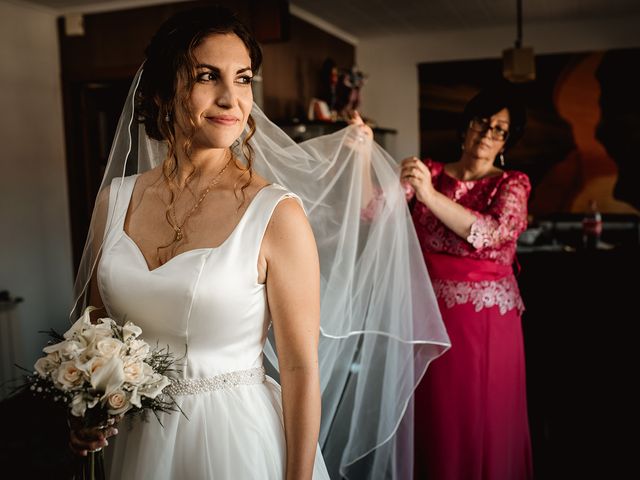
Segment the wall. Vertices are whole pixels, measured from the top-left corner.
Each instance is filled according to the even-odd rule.
[[[499,57],[503,49],[511,47],[516,35],[515,26],[413,35],[401,35],[390,37],[360,38],[356,53],[358,65],[369,77],[363,89],[363,114],[372,118],[381,126],[398,130],[395,151],[389,153],[398,159],[419,153],[419,109],[417,64],[425,62]],[[640,17],[533,25],[524,24],[524,46],[533,46],[536,53],[550,53],[573,52],[635,47],[640,46]]]
[[[13,295],[25,298],[18,308],[23,337],[20,363],[25,366],[31,365],[47,337],[36,332],[53,327],[61,330],[67,326],[67,316],[72,294],[72,267],[66,181],[59,59],[55,14],[45,9],[2,1],[0,5],[0,111],[0,143],[3,149],[0,158],[0,290],[9,289]]]

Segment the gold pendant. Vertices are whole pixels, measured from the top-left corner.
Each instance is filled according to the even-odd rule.
[[[174,242],[178,242],[178,241],[182,240],[183,236],[183,234],[181,228],[178,227],[176,230],[176,233]]]

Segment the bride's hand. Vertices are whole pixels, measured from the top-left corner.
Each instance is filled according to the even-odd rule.
[[[70,436],[69,447],[74,454],[81,456],[86,456],[88,452],[98,450],[108,445],[107,438],[115,435],[119,432],[116,427],[122,416],[111,418],[107,421],[107,426],[103,428],[98,427],[90,428],[83,427],[81,420],[76,417],[70,416],[69,420]]]

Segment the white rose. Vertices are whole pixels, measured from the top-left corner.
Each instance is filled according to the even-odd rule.
[[[107,406],[107,410],[110,415],[114,415],[123,414],[131,408],[131,404],[127,396],[126,392],[120,389],[113,391],[107,398],[106,401]]]
[[[136,325],[131,322],[126,322],[123,328],[123,338],[126,342],[131,337],[135,339],[136,338],[142,333],[142,329]]]
[[[79,386],[83,381],[83,373],[73,361],[68,361],[62,363],[58,369],[55,380],[56,385],[63,390],[70,390],[74,387]]]
[[[113,338],[102,338],[96,342],[96,346],[95,351],[100,355],[108,358],[117,355],[119,355],[123,345],[124,344],[117,339]]]
[[[49,354],[44,357],[39,358],[35,363],[34,368],[39,375],[44,378],[48,377],[51,372],[57,369],[60,364],[60,358],[59,353],[55,352]]]
[[[140,360],[132,360],[124,363],[124,381],[136,385],[142,383],[145,379],[145,371],[143,362]]]

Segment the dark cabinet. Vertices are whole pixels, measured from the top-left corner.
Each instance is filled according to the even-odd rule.
[[[636,442],[626,440],[635,434],[638,417],[638,398],[634,385],[638,376],[637,342],[640,322],[636,300],[640,292],[635,270],[640,264],[640,247],[605,250],[569,252],[537,252],[518,255],[522,269],[518,279],[526,309],[523,319],[527,366],[527,381],[530,421],[537,478],[637,478],[640,472],[632,447]]]

